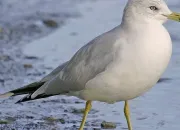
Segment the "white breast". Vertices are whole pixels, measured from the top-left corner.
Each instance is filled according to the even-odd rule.
[[[142,94],[148,90],[155,85],[158,80],[165,70],[169,62],[171,56],[172,50],[171,38],[170,38],[169,34],[163,26],[157,26],[156,28],[155,24],[153,27],[149,27],[148,32],[137,33],[135,37],[131,40],[131,42],[136,41],[135,44],[125,44],[124,47],[123,52],[120,51],[117,61],[119,61],[119,66],[115,67],[115,72],[119,72],[118,75],[119,75],[121,80],[118,82],[121,84],[125,84],[120,91],[123,91],[125,99],[126,98],[134,98]],[[158,33],[154,32],[154,28],[155,28]]]

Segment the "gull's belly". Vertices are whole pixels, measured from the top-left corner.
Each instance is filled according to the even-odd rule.
[[[152,75],[152,73],[149,75],[145,73],[139,72],[141,73],[138,73],[132,70],[131,73],[117,73],[117,70],[115,73],[115,70],[111,71],[107,70],[96,78],[88,83],[86,89],[81,93],[81,97],[86,100],[94,100],[112,103],[114,102],[128,100],[132,99],[139,96],[148,90],[154,85],[155,85],[158,80],[160,76],[160,74],[157,74],[155,71]],[[129,68],[128,72],[130,70]]]
[[[139,64],[127,66],[127,64],[125,65],[122,64],[117,67],[111,67],[111,69],[107,69],[107,70],[97,76],[86,84],[86,89],[81,92],[81,98],[87,100],[94,100],[112,103],[114,102],[121,101],[129,100],[137,97],[141,95],[147,91],[155,85],[164,71],[167,66],[167,64],[169,60],[168,59],[166,64],[164,63],[157,65],[155,63],[146,65]],[[138,68],[135,67],[138,66]],[[121,69],[123,70],[118,70]]]

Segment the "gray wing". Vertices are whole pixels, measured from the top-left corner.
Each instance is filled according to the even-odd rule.
[[[97,37],[93,40],[81,48],[72,58],[69,62],[67,62],[62,68],[64,69],[61,69],[61,67],[54,71],[55,75],[53,73],[47,77],[51,77],[54,76],[52,79],[47,82],[40,88],[32,94],[32,98],[34,98],[39,95],[43,94],[52,95],[67,93],[71,91],[78,91],[84,89],[86,83],[93,78],[98,74],[104,71],[108,64],[113,60],[113,56],[112,49],[119,35],[119,27],[116,27],[110,31],[103,34]],[[56,72],[59,71],[58,75]]]
[[[55,77],[56,77],[57,73],[58,75],[59,73],[68,63],[68,61],[60,65],[49,74],[42,79],[41,78],[41,82],[45,82],[49,81]]]

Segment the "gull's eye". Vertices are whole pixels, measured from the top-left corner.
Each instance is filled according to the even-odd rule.
[[[154,11],[160,10],[155,6],[150,6],[149,8]]]

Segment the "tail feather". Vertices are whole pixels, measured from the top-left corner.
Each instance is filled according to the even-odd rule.
[[[42,86],[45,82],[36,82],[32,83],[21,88],[16,89],[3,94],[0,94],[0,98],[2,98],[14,96],[25,94],[31,94],[32,93]]]

